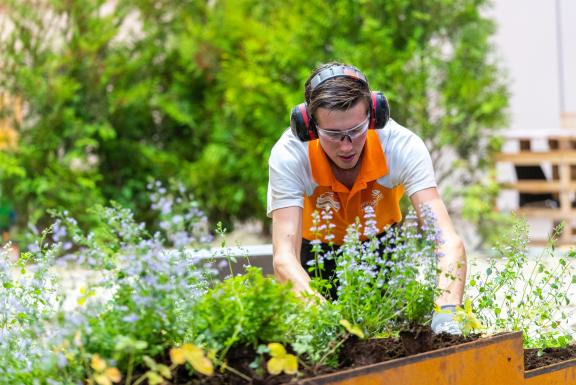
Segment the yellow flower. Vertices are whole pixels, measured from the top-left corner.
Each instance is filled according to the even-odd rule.
[[[204,351],[200,348],[192,344],[187,343],[178,348],[172,348],[170,351],[170,356],[173,364],[179,365],[185,362],[190,363],[195,370],[205,375],[210,376],[213,374],[213,366],[211,360],[206,357]]]
[[[107,365],[105,361],[97,354],[92,355],[91,363],[91,367],[97,372],[102,372],[106,369]]]
[[[119,383],[121,380],[121,374],[119,370],[117,368],[113,367],[111,368],[107,368],[104,372],[104,373],[111,381],[115,383]]]
[[[279,357],[283,356],[287,354],[285,349],[283,345],[279,343],[271,343],[267,345],[270,351],[270,355],[273,357]]]
[[[291,354],[287,354],[285,358],[284,367],[284,372],[291,375],[297,373],[298,369],[298,361],[296,356]]]
[[[269,343],[268,347],[270,351],[271,358],[267,364],[267,368],[269,373],[275,375],[279,374],[283,372],[291,375],[297,373],[298,369],[298,363],[296,355],[288,354],[285,349],[284,346],[278,343]]]
[[[481,329],[483,326],[474,313],[472,306],[472,302],[469,298],[464,302],[464,307],[457,307],[455,317],[454,315],[454,320],[459,323],[462,330],[463,335],[468,335],[474,330]]]
[[[101,373],[96,373],[98,374],[94,374],[94,378],[95,382],[99,385],[112,385],[112,382],[105,374]]]
[[[94,381],[99,385],[112,385],[112,383],[119,383],[121,380],[121,373],[117,368],[113,367],[109,368],[106,363],[98,354],[94,354],[91,359],[91,367],[95,372],[93,376]]]
[[[186,362],[186,357],[183,349],[181,348],[172,348],[169,353],[172,363],[176,365],[180,365]]]
[[[86,287],[80,287],[79,291],[81,295],[80,296],[77,300],[77,304],[81,306],[83,306],[88,298],[93,296],[97,293],[95,291],[91,289],[87,289]]]

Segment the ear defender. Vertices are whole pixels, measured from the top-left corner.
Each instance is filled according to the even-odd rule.
[[[382,92],[374,91],[371,94],[371,99],[372,103],[371,106],[370,129],[380,129],[384,127],[388,122],[390,117],[390,110],[388,102],[386,98]]]
[[[313,140],[318,138],[318,134],[314,120],[309,116],[307,108],[306,103],[302,103],[297,106],[293,107],[291,113],[290,126],[292,131],[295,136],[299,138],[303,142]]]
[[[314,121],[308,111],[306,103],[301,103],[291,109],[290,126],[293,134],[303,142],[313,140],[318,138],[318,132]],[[390,117],[389,103],[383,93],[376,91],[371,92],[370,115],[370,129],[381,129],[386,125]],[[346,66],[334,66],[321,71],[310,80],[312,90],[325,81],[333,78],[345,76],[357,79],[367,84],[367,80],[363,74],[354,68]]]

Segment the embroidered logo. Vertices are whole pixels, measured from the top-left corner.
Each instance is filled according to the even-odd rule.
[[[316,203],[316,207],[324,210],[331,209],[334,211],[339,211],[340,209],[340,204],[337,199],[334,193],[332,192],[327,192],[322,194],[317,198]]]
[[[383,199],[383,195],[381,191],[377,189],[373,189],[371,193],[371,199],[369,202],[365,202],[361,205],[364,212],[368,206],[372,207],[372,209],[375,209],[378,203]]]

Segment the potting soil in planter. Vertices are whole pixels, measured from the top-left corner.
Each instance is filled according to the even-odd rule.
[[[479,338],[479,334],[466,337],[443,334],[436,335],[431,333],[430,329],[415,331],[412,336],[405,336],[401,339],[387,338],[362,340],[353,336],[343,343],[339,357],[342,364],[340,368],[320,367],[313,368],[300,365],[299,370],[303,378],[311,377],[335,372],[339,370],[367,365],[399,358],[473,341]],[[265,371],[266,362],[262,362],[258,370],[249,365],[254,361],[256,354],[252,348],[244,347],[231,350],[227,356],[227,365],[252,378],[255,385],[276,385],[289,383],[294,377],[285,374],[272,376]],[[191,383],[211,385],[246,385],[246,380],[228,371],[221,373],[218,369],[212,377],[195,377]],[[181,384],[190,383],[190,378],[185,370],[180,370],[173,382],[175,384]]]
[[[543,349],[543,354],[539,355],[539,349],[525,349],[524,354],[525,370],[529,370],[538,368],[569,360],[576,358],[576,346],[572,345],[565,348],[547,348]]]
[[[479,335],[461,336],[446,334],[433,334],[430,329],[424,329],[408,332],[402,332],[400,340],[389,338],[361,340],[354,336],[345,342],[340,353],[340,360],[345,368],[357,367],[404,357],[411,355],[425,352],[473,341],[479,338]]]

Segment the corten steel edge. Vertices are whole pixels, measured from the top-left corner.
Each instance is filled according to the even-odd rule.
[[[525,372],[525,385],[576,385],[576,359],[570,360],[547,366],[531,370]]]
[[[376,364],[311,378],[298,381],[299,385],[473,385],[520,385],[525,383],[524,372],[523,341],[521,332],[513,332],[480,339],[472,342]]]

